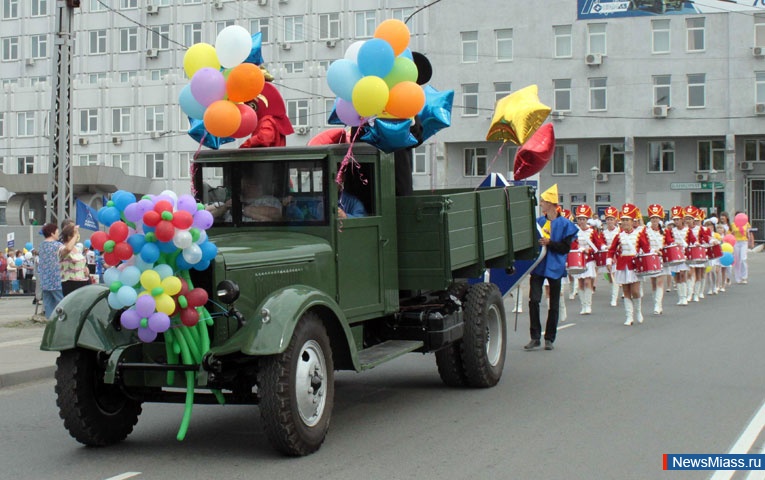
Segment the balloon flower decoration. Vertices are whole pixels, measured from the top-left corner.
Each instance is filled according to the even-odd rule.
[[[214,46],[203,42],[192,45],[184,55],[183,65],[187,76],[192,80],[179,93],[179,103],[182,110],[190,119],[191,129],[188,133],[196,140],[214,149],[233,138],[242,138],[248,136],[256,128],[258,121],[257,114],[247,103],[257,97],[261,92],[265,83],[265,78],[261,69],[253,62],[262,61],[260,54],[260,32],[252,36],[244,27],[233,25],[223,29],[218,35]],[[207,140],[208,134],[216,138]]]
[[[214,323],[205,306],[209,298],[204,289],[193,287],[189,273],[191,269],[206,270],[217,254],[217,247],[209,241],[206,232],[213,224],[213,216],[189,194],[178,196],[173,191],[165,191],[156,196],[148,195],[139,200],[130,192],[116,191],[106,205],[98,211],[98,220],[108,227],[108,232],[97,232],[91,236],[91,247],[103,253],[105,263],[110,266],[104,273],[104,281],[109,290],[107,301],[111,308],[122,311],[119,322],[126,330],[136,330],[137,341],[154,342],[161,333],[164,337],[168,363],[199,364],[210,347],[208,328]],[[190,418],[196,376],[191,372],[186,372],[187,404],[178,439],[184,439]],[[174,372],[168,372],[168,385],[174,385]],[[222,403],[223,398],[220,392],[214,392]]]

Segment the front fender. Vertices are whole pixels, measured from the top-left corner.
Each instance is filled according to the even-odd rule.
[[[215,355],[223,355],[238,352],[248,355],[255,355],[260,356],[277,354],[285,351],[289,343],[297,323],[305,312],[313,308],[320,307],[331,310],[345,335],[354,367],[358,367],[356,360],[357,352],[352,332],[345,321],[344,313],[332,298],[326,294],[308,286],[292,286],[278,290],[261,304],[256,315],[252,318],[248,318],[246,324],[224,344],[211,349],[210,354]],[[261,312],[265,307],[270,313],[270,321],[264,324]]]
[[[65,297],[58,305],[62,312],[59,316],[55,312],[48,320],[43,336],[40,349],[46,351],[59,351],[71,349],[77,346],[92,350],[112,351],[118,346],[137,342],[133,331],[117,330],[112,326],[113,317],[117,312],[108,305],[107,300],[109,289],[102,285],[89,285],[78,289]]]

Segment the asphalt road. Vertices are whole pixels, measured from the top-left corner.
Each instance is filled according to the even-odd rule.
[[[257,407],[196,406],[187,438],[182,443],[175,440],[183,406],[148,404],[129,440],[111,448],[84,448],[69,437],[57,415],[52,381],[0,390],[0,479],[251,479],[268,478],[397,479],[420,478],[459,479],[602,479],[708,479],[713,472],[662,472],[662,453],[728,453],[765,399],[765,370],[763,366],[765,256],[755,255],[751,260],[750,283],[732,287],[724,294],[684,308],[674,306],[675,293],[667,293],[663,317],[647,316],[645,325],[622,327],[623,307],[608,308],[605,288],[596,292],[592,316],[578,316],[578,301],[569,301],[569,320],[559,332],[555,351],[523,352],[522,345],[528,341],[526,313],[519,318],[519,332],[512,332],[513,317],[509,314],[509,350],[503,378],[497,387],[481,391],[444,388],[439,379],[433,356],[411,355],[362,374],[342,372],[337,375],[336,402],[330,432],[320,452],[305,458],[291,459],[278,456],[270,447],[262,430]],[[761,425],[755,425],[754,439],[746,448],[752,453],[762,451],[765,438]],[[748,478],[741,471],[732,478]]]

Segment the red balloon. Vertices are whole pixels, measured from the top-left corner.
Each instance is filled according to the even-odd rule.
[[[156,212],[161,214],[163,212],[167,211],[171,212],[173,211],[173,207],[172,203],[166,200],[159,200],[155,205],[153,210]]]
[[[241,115],[241,122],[239,128],[230,136],[236,138],[243,138],[251,134],[256,128],[258,124],[258,117],[256,112],[249,106],[245,104],[236,104],[236,106],[239,110]]]
[[[103,253],[104,261],[105,263],[110,266],[115,266],[119,264],[120,260],[114,252]],[[92,244],[92,239],[91,242]]]
[[[128,227],[123,221],[119,221],[112,224],[109,229],[109,235],[111,239],[118,243],[126,240],[129,233]]]
[[[539,128],[529,140],[517,151],[514,162],[513,176],[514,180],[522,180],[531,176],[541,171],[547,164],[553,156],[555,147],[555,139],[553,127],[551,123],[547,123]]]
[[[167,221],[162,221],[157,224],[155,231],[156,239],[162,242],[168,242],[172,240],[175,233],[175,228],[171,222]]]
[[[193,308],[188,308],[180,310],[180,317],[181,321],[184,325],[189,327],[193,326],[197,324],[199,319],[199,313]]]
[[[153,210],[150,210],[144,214],[143,219],[143,223],[148,226],[153,227],[157,226],[157,224],[161,221],[161,217],[159,213]]]
[[[122,242],[115,244],[112,254],[113,252],[119,260],[125,261],[129,259],[133,256],[133,250],[131,245],[125,242]]]
[[[337,144],[342,143],[348,143],[348,139],[344,128],[332,128],[319,133],[310,139],[307,145],[309,146],[318,145]]]
[[[183,230],[190,228],[193,223],[193,218],[192,214],[184,210],[180,210],[173,213],[173,217],[172,224],[177,228]]]
[[[104,244],[109,238],[106,232],[98,231],[93,234],[90,239],[91,241],[91,246],[95,249],[99,251],[103,251]]]
[[[203,306],[207,303],[208,299],[208,293],[202,288],[195,288],[189,292],[185,295],[190,305],[198,307]]]

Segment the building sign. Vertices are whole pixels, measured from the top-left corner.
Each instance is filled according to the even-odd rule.
[[[742,11],[765,10],[765,5],[762,0],[748,0],[737,3],[726,0],[697,0],[691,1],[673,0],[577,0],[577,15],[580,20],[602,19],[626,17],[666,15],[689,15],[705,13],[738,12]]]
[[[670,190],[699,190],[702,186],[700,182],[674,182],[670,184]]]
[[[716,189],[721,190],[724,188],[724,184],[722,182],[701,182],[701,189],[707,190]],[[713,183],[714,183],[714,187],[713,188]]]
[[[7,244],[8,248],[13,248],[15,244],[15,233],[13,232],[11,232],[7,234]]]

